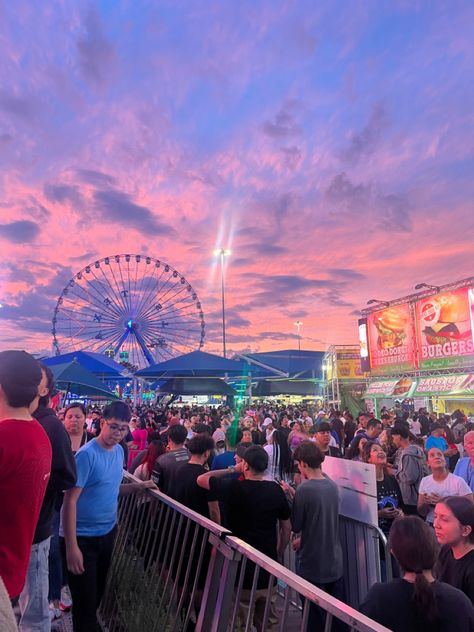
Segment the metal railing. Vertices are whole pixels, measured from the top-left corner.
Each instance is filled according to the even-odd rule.
[[[344,629],[365,632],[388,632],[386,628],[372,621],[354,609],[299,577],[291,570],[272,560],[216,524],[159,492],[149,490],[142,496],[132,494],[120,497],[118,532],[104,596],[99,611],[101,626],[107,632],[247,632],[273,630],[311,632],[307,622],[316,617],[322,617],[325,632],[338,629],[337,625],[346,624]],[[124,483],[138,480],[126,473]]]

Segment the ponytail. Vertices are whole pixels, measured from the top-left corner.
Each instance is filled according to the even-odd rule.
[[[413,601],[418,622],[418,629],[421,631],[434,632],[438,629],[439,617],[438,607],[433,588],[433,583],[429,583],[422,571],[416,573],[414,588]]]
[[[434,587],[434,582],[430,583],[424,575],[424,571],[432,571],[437,558],[438,547],[433,530],[417,516],[408,516],[394,521],[391,528],[389,538],[391,549],[403,572],[410,572],[415,573],[415,580],[412,601],[417,619],[417,629],[421,632],[442,632]]]

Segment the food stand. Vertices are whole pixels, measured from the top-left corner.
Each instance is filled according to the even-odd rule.
[[[361,367],[369,371],[369,380],[364,396],[368,405],[378,412],[382,406],[390,406],[397,401],[404,402],[415,409],[425,407],[436,412],[452,412],[458,408],[470,413],[474,408],[474,277],[440,287],[430,286],[428,290],[392,301],[378,304],[374,308],[363,310],[363,317],[359,321]]]

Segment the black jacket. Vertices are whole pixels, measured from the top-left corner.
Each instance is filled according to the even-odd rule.
[[[52,522],[58,499],[62,492],[75,486],[76,480],[76,468],[75,461],[72,451],[70,438],[62,423],[51,408],[39,407],[33,415],[41,425],[47,434],[52,447],[52,461],[51,472],[33,540],[34,544],[43,541],[52,534]]]

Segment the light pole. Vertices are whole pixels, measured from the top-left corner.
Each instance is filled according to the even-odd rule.
[[[303,324],[303,322],[298,320],[294,322],[294,324],[297,328],[298,344],[298,349],[300,352],[301,348],[301,343],[300,328]]]
[[[230,256],[231,252],[229,249],[220,248],[214,250],[214,256],[219,256],[221,265],[221,288],[222,310],[222,327],[223,349],[223,356],[226,357],[226,345],[225,322],[225,295],[224,272],[224,259],[226,256]]]

